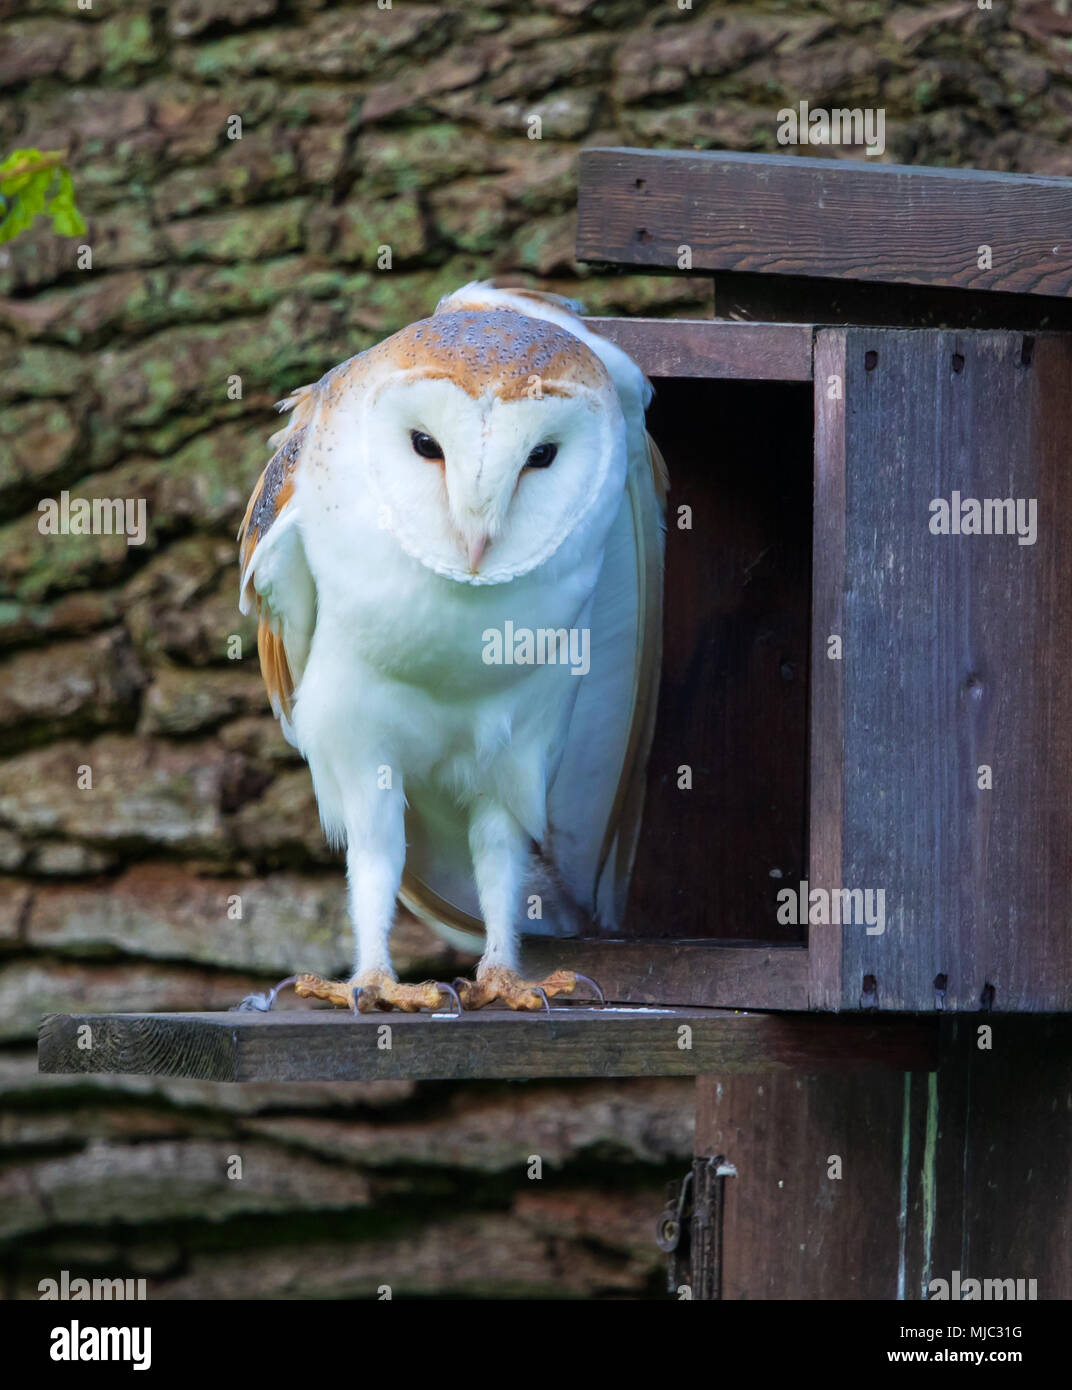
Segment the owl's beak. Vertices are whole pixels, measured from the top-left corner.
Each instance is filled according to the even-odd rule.
[[[489,541],[488,535],[481,534],[469,540],[468,545],[468,557],[470,572],[476,573],[485,554]]]

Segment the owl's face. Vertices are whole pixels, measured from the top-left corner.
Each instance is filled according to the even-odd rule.
[[[370,352],[374,383],[351,419],[359,442],[354,465],[374,494],[379,522],[408,554],[439,575],[468,584],[501,584],[532,570],[550,558],[597,508],[618,510],[608,491],[623,488],[625,465],[624,421],[615,390],[602,364],[577,338],[553,324],[508,313],[479,312],[442,315],[416,323]]]
[[[492,394],[474,399],[449,380],[403,382],[383,390],[370,413],[367,456],[387,510],[383,522],[407,552],[437,572],[457,581],[486,584],[508,581],[538,566],[555,552],[599,498],[615,451],[614,417],[587,394],[504,401]]]

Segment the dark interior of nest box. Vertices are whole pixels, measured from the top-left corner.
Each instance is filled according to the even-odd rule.
[[[807,864],[808,714],[813,500],[813,407],[811,383],[666,378],[659,380],[648,418],[650,432],[664,454],[670,473],[662,676],[656,730],[648,771],[645,810],[624,933],[628,939],[752,941],[805,944],[807,927],[777,923],[777,891],[804,878]],[[679,525],[681,507],[691,508],[691,530]],[[679,787],[682,767],[691,769],[691,790]]]

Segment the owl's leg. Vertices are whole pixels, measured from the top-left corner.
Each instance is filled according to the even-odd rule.
[[[479,1009],[497,999],[515,1010],[549,1009],[549,998],[573,992],[579,979],[587,982],[587,977],[559,969],[541,981],[525,981],[519,974],[518,922],[529,857],[529,837],[515,817],[502,805],[483,798],[470,817],[469,840],[476,884],[486,932],[486,950],[476,970],[476,981],[455,980],[462,1008]]]
[[[452,986],[431,981],[419,984],[400,984],[391,964],[388,942],[405,859],[404,799],[401,787],[383,788],[368,774],[360,781],[369,783],[375,790],[347,806],[347,862],[350,910],[355,934],[356,954],[354,974],[349,982],[327,981],[312,975],[300,975],[294,987],[299,996],[317,998],[361,1012],[392,1009],[408,1012],[442,1008],[450,998],[460,1012],[460,1003]]]

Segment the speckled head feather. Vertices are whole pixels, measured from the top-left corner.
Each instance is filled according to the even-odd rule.
[[[407,326],[365,355],[367,366],[379,365],[379,361],[423,379],[448,379],[475,398],[490,393],[507,402],[531,394],[533,377],[538,377],[543,395],[571,396],[584,389],[600,391],[610,380],[600,360],[581,340],[558,325],[508,310],[445,312]]]

